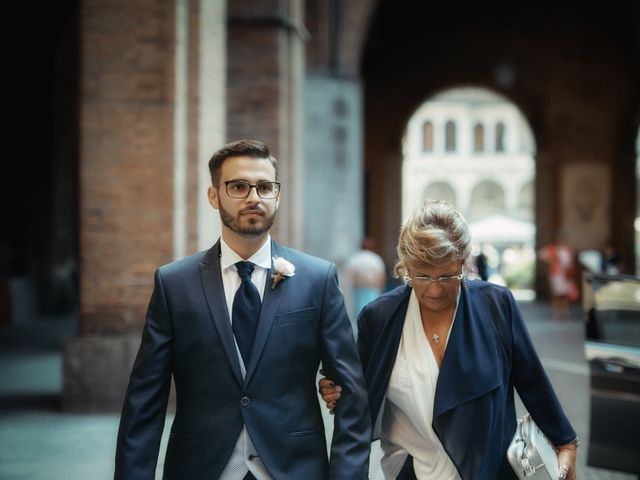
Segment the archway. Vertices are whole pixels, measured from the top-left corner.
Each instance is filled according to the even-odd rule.
[[[469,206],[469,213],[467,217],[470,222],[490,215],[503,214],[506,210],[505,191],[504,187],[494,180],[484,180],[474,186],[471,192],[471,196]]]
[[[574,0],[560,4],[547,0],[513,9],[498,4],[486,5],[466,1],[463,8],[456,4],[381,0],[374,15],[365,46],[361,71],[365,87],[365,155],[366,197],[368,233],[376,239],[388,264],[393,265],[398,230],[402,217],[402,137],[409,118],[424,100],[447,88],[457,85],[476,85],[498,92],[516,104],[531,127],[536,147],[534,206],[536,226],[536,245],[548,244],[557,228],[568,228],[571,242],[579,249],[598,247],[615,232],[625,256],[633,258],[636,179],[635,175],[636,153],[633,145],[637,132],[637,109],[630,109],[628,105],[640,105],[640,46],[630,38],[637,38],[637,29],[631,21],[632,2],[623,2],[609,8],[606,17]],[[590,193],[597,210],[585,218],[571,196],[576,170],[591,181],[599,181],[603,189]],[[539,291],[546,281],[542,276],[535,283]]]
[[[474,87],[459,87],[442,91],[419,106],[409,120],[405,133],[402,187],[403,200],[402,219],[408,217],[426,198],[446,200],[457,208],[469,222],[474,238],[474,256],[482,250],[490,260],[490,280],[510,286],[514,290],[529,290],[522,295],[531,299],[535,256],[534,197],[534,166],[535,144],[527,121],[516,106],[506,98],[487,89]]]
[[[453,205],[457,205],[457,199],[456,194],[453,188],[449,183],[445,182],[434,182],[426,186],[422,195],[422,201],[435,198],[444,200]],[[402,190],[408,190],[406,187]],[[406,218],[406,214],[402,216]],[[406,180],[405,183],[406,186]]]

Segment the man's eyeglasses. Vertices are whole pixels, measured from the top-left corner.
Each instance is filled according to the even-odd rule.
[[[465,274],[461,273],[457,275],[448,275],[440,276],[435,278],[428,276],[415,276],[411,279],[414,283],[418,283],[422,286],[429,287],[435,282],[442,286],[446,286],[455,285],[463,279],[464,275]]]
[[[224,182],[226,192],[229,197],[239,199],[245,199],[250,193],[252,188],[255,188],[259,197],[263,199],[273,199],[278,197],[280,190],[280,182],[263,181],[256,184],[250,184],[249,182],[242,180],[230,180]]]

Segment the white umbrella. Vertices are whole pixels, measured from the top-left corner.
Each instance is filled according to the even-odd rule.
[[[533,242],[535,234],[535,225],[531,222],[524,221],[519,219],[499,214],[494,214],[469,224],[472,236],[472,240],[476,242],[483,242],[506,243],[510,242],[514,243]]]

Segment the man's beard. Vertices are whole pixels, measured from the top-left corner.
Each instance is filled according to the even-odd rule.
[[[242,211],[238,212],[237,217],[235,217],[223,207],[221,203],[218,206],[221,220],[224,225],[232,231],[242,236],[252,237],[262,235],[270,230],[276,218],[277,209],[270,217],[265,211],[261,222],[260,218],[248,221],[248,225],[242,226],[239,221]]]

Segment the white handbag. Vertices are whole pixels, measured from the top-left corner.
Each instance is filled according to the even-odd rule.
[[[521,480],[559,480],[559,467],[555,448],[535,423],[529,414],[525,414],[522,418],[518,418],[516,431],[507,451],[507,458],[517,476]]]

